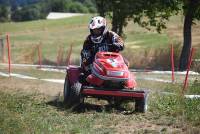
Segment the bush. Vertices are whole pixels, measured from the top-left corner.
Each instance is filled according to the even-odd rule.
[[[18,9],[14,12],[12,13],[11,18],[13,21],[24,21],[33,20],[40,19],[41,17],[40,13],[40,9],[38,7],[34,6],[29,6],[25,7],[21,8],[23,9]]]
[[[71,5],[68,6],[68,11],[74,13],[88,13],[89,12],[87,7],[83,6],[84,5],[78,2],[73,2],[69,4]]]
[[[47,5],[51,7],[51,11],[56,12],[64,12],[66,10],[65,1],[63,0],[53,0],[50,5]]]

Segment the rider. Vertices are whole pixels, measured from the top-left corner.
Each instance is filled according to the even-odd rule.
[[[84,40],[83,48],[81,51],[81,67],[83,71],[84,74],[87,75],[91,73],[91,67],[92,63],[94,60],[95,54],[100,51],[117,52],[122,51],[124,48],[124,43],[121,37],[114,32],[108,30],[106,22],[106,19],[100,16],[96,16],[98,17],[92,17],[92,18],[89,24],[90,33],[87,37],[85,41]]]

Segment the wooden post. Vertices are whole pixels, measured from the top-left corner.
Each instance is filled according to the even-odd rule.
[[[37,46],[38,50],[38,62],[40,69],[42,65],[42,62],[41,57],[42,59],[41,54],[41,46],[39,45]]]
[[[193,54],[195,50],[193,47],[192,50],[191,49],[190,54],[188,62],[186,76],[184,82],[184,84],[182,92],[184,94],[185,91],[187,86],[188,80],[188,76],[190,68],[192,61]]]
[[[171,44],[171,64],[172,78],[172,83],[174,83],[174,51],[173,44]]]
[[[5,58],[4,45],[3,39],[4,38],[0,37],[0,46],[2,59],[2,62],[5,63]],[[0,35],[1,37],[1,33]]]
[[[65,47],[61,46],[60,54],[60,58],[59,62],[60,60],[60,65],[63,65],[63,60],[64,48]]]
[[[60,64],[60,57],[61,47],[59,46],[57,54],[57,66],[61,65]]]
[[[11,57],[10,44],[10,39],[9,34],[6,34],[7,45],[8,53],[8,67],[9,77],[11,73]]]
[[[66,60],[66,66],[69,66],[71,64],[70,61],[72,49],[72,45],[71,43],[68,53]]]

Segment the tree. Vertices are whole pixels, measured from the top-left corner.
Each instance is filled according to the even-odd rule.
[[[123,26],[124,28],[127,24],[127,23],[126,19],[129,18],[130,12],[132,8],[131,5],[131,0],[126,0],[122,1],[118,0],[102,0],[100,1],[96,0],[97,9],[100,15],[101,16],[105,17],[107,14],[112,20],[112,31],[114,31],[120,35],[124,34],[123,33]]]
[[[112,12],[113,10],[112,19],[112,31],[114,31],[118,33],[120,35],[124,34],[123,33],[123,26],[124,28],[127,24],[127,21],[126,20],[129,16],[130,9],[130,5],[129,0],[125,0],[127,1],[116,1],[113,3]]]
[[[22,21],[35,20],[41,18],[40,13],[40,9],[36,6],[27,6],[20,9],[17,9],[16,11],[12,13],[11,18],[13,21]]]
[[[97,8],[97,10],[100,15],[100,16],[105,17],[107,12],[110,12],[111,11],[110,6],[112,5],[112,1],[108,0],[96,0],[96,3],[95,1]]]
[[[112,30],[116,32],[120,35],[124,34],[123,33],[123,29],[127,24],[127,20],[133,19],[134,22],[139,24],[139,25],[148,29],[150,29],[154,26],[159,33],[163,28],[166,28],[165,24],[169,17],[176,13],[179,9],[179,1],[175,0],[124,0],[102,0],[100,1],[96,0],[97,8],[100,15],[104,16],[107,14],[111,15],[112,21]]]
[[[68,11],[74,13],[88,13],[89,12],[87,7],[83,6],[83,4],[79,2],[71,2],[68,6]]]
[[[183,42],[183,46],[180,58],[179,69],[182,70],[186,70],[189,55],[191,47],[191,42],[192,38],[191,36],[192,24],[194,24],[194,20],[200,20],[200,0],[112,0],[110,1],[106,0],[102,0],[100,1],[96,0],[97,7],[98,11],[101,16],[105,16],[109,12],[112,19],[112,30],[116,32],[121,35],[123,32],[123,28],[127,23],[127,19],[133,19],[134,22],[139,24],[141,26],[146,28],[150,30],[153,26],[159,33],[164,28],[166,28],[166,22],[169,18],[171,16],[175,14],[178,14],[179,11],[183,11],[185,17],[184,24],[183,35],[184,39]],[[182,7],[181,9],[181,5],[183,5]]]
[[[83,2],[83,6],[84,5],[89,9],[87,10],[91,13],[96,13],[97,11],[96,10],[96,6],[94,0],[84,0]]]
[[[68,10],[67,4],[71,4],[71,0],[70,2],[66,2],[66,0],[54,0],[51,5],[51,9],[53,9],[50,11],[57,12],[66,12],[64,11]]]
[[[9,11],[8,7],[4,5],[0,5],[0,22],[4,22],[9,20]]]
[[[191,34],[192,30],[192,25],[194,20],[200,20],[200,1],[198,0],[184,0],[183,3],[183,9],[185,18],[184,20],[184,24],[183,35],[184,39],[183,42],[183,46],[180,59],[179,68],[182,71],[186,70],[188,62],[189,55],[191,47],[192,43],[191,45],[192,38]]]

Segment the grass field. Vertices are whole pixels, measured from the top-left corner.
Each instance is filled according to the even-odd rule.
[[[0,76],[0,133],[26,133],[65,133],[69,134],[82,133],[97,133],[101,134],[116,133],[146,133],[156,133],[161,134],[176,133],[193,134],[200,133],[200,103],[199,99],[188,99],[184,98],[180,95],[182,88],[184,79],[184,75],[175,75],[176,83],[165,83],[140,79],[136,80],[140,88],[146,88],[150,90],[149,102],[149,110],[144,114],[135,112],[128,114],[121,110],[110,107],[107,102],[94,99],[88,98],[84,107],[74,111],[67,109],[63,103],[63,84],[52,83],[39,80],[31,80],[19,79],[14,77],[8,78]],[[89,14],[87,15],[57,20],[41,20],[28,22],[12,23],[0,23],[0,33],[4,34],[9,32],[11,39],[12,63],[24,63],[37,64],[37,45],[40,45],[42,52],[43,63],[56,64],[57,54],[60,48],[62,48],[60,52],[64,55],[63,62],[65,59],[69,46],[73,44],[73,53],[72,58],[75,62],[78,58],[84,39],[89,32],[87,27],[89,19],[94,15]],[[175,44],[176,55],[175,59],[176,65],[180,51],[182,38],[182,27],[183,25],[181,16],[174,16],[168,23],[168,28],[160,34],[153,31],[148,31],[131,22],[125,29],[126,38],[125,41],[126,47],[123,53],[128,60],[132,63],[134,67],[143,68],[147,68],[156,67],[156,69],[170,68],[169,57],[169,49],[171,43]],[[32,68],[12,67],[12,72],[39,78],[65,79],[65,73],[51,72],[46,72]],[[187,94],[200,94],[199,76],[195,75],[189,75],[189,86],[187,89]],[[197,30],[200,26],[196,24],[193,34],[193,45],[196,49],[195,58],[200,59],[200,31]],[[136,77],[141,78],[155,78],[167,80],[171,80],[171,75],[150,74],[144,73],[135,73]],[[0,72],[6,73],[8,68],[0,66]],[[170,95],[164,94],[163,92],[174,93]]]

